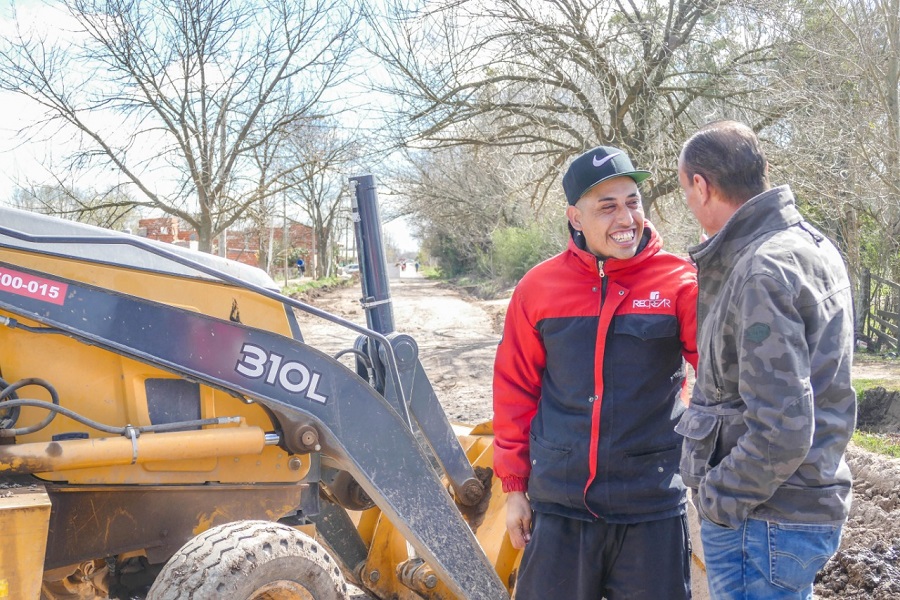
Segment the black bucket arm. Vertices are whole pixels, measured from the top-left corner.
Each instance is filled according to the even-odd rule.
[[[360,269],[360,279],[363,295],[362,302],[369,328],[388,337],[390,341],[390,348],[377,341],[379,353],[371,358],[380,372],[379,381],[383,381],[383,393],[393,404],[408,403],[398,408],[402,414],[409,414],[416,423],[444,471],[459,501],[465,504],[476,504],[485,492],[456,437],[419,358],[418,347],[413,337],[395,332],[393,308],[382,233],[380,211],[374,179],[370,174],[350,179],[355,185],[352,210]],[[395,364],[397,371],[391,372]]]

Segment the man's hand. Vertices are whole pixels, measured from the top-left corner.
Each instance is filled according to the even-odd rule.
[[[507,493],[506,510],[506,524],[513,547],[517,549],[523,549],[531,538],[532,513],[530,504],[524,492],[516,491]]]

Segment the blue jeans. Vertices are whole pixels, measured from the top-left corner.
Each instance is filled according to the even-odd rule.
[[[817,573],[837,550],[840,542],[842,525],[806,523],[778,523],[747,519],[738,530],[732,530],[701,519],[701,537],[706,565],[709,589],[712,600],[766,600],[789,599],[808,600],[812,598],[813,584]]]

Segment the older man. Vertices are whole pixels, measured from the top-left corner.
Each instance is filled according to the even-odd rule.
[[[690,209],[710,238],[690,250],[699,270],[698,345],[700,360],[691,404],[677,428],[685,436],[681,468],[683,481],[692,488],[701,519],[701,534],[711,595],[715,599],[811,599],[814,576],[836,550],[851,502],[851,475],[843,455],[855,425],[856,401],[851,382],[853,316],[850,285],[844,264],[836,247],[799,214],[789,186],[770,188],[767,162],[755,133],[748,126],[727,120],[704,127],[685,143],[679,161],[679,177]]]

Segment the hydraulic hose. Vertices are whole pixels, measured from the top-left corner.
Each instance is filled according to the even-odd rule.
[[[343,356],[351,353],[357,356],[364,365],[367,373],[367,379],[371,385],[375,386],[375,373],[371,358],[367,354],[356,348],[348,348],[336,353],[333,358],[337,360]]]
[[[0,419],[0,429],[7,429],[15,426],[20,413],[19,407],[11,407],[7,409],[3,407],[0,407],[3,411],[6,411],[4,416]],[[1,378],[0,379],[0,390],[4,390],[10,385],[7,381]],[[17,399],[18,395],[14,391],[9,394],[10,399]]]
[[[61,414],[75,421],[104,433],[127,436],[133,431],[144,433],[155,433],[177,431],[210,425],[220,425],[240,422],[240,417],[220,417],[137,427],[130,426],[120,427],[109,426],[86,417],[59,405],[59,398],[54,388],[48,383],[42,380],[32,378],[19,381],[0,392],[0,402],[16,390],[27,385],[38,385],[47,389],[53,399],[53,403],[41,400],[27,399],[6,400],[0,404],[0,408],[15,408],[23,406],[28,406],[46,409],[50,414],[42,421],[32,426],[14,429],[0,429],[0,437],[10,437],[33,433],[47,426],[57,414]]]
[[[0,407],[10,409],[31,404],[22,404],[26,402],[38,402],[45,407],[59,409],[59,397],[52,385],[42,379],[36,378],[25,378],[7,386],[0,393]],[[11,396],[18,398],[15,394],[16,390],[30,385],[34,385],[45,388],[50,395],[52,403],[41,401],[30,401],[17,399],[13,400],[5,400]],[[58,411],[51,409],[46,417],[40,422],[28,427],[18,428],[5,428],[0,431],[0,437],[11,437],[33,433],[46,427],[55,417]]]

